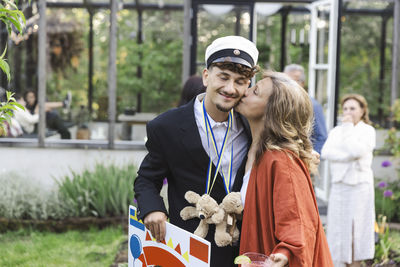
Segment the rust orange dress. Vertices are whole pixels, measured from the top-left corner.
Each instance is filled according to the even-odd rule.
[[[242,225],[240,245],[240,253],[251,252],[257,252],[269,255],[273,253],[282,253],[288,257],[290,267],[304,266],[327,267],[334,266],[331,257],[323,227],[319,216],[317,204],[309,173],[302,160],[290,151],[266,151],[262,157],[258,165],[254,165],[251,173],[246,195],[243,221]]]

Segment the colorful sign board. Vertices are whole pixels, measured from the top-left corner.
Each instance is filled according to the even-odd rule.
[[[201,238],[170,223],[166,222],[166,236],[164,241],[160,242],[156,242],[148,229],[146,229],[142,221],[137,219],[137,211],[134,206],[130,206],[129,219],[129,235],[128,258],[128,267],[147,267],[151,266],[174,267],[210,267],[210,262],[211,244],[206,240]]]

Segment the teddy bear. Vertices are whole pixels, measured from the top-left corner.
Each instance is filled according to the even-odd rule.
[[[221,223],[224,218],[224,211],[218,204],[210,195],[206,194],[200,195],[192,191],[185,192],[185,199],[190,203],[196,206],[188,206],[182,209],[180,213],[181,218],[184,220],[195,218],[200,218],[200,222],[194,234],[200,237],[205,238],[208,232],[209,224],[217,224]],[[215,237],[217,234],[215,232]]]
[[[215,238],[215,243],[220,247],[226,246],[233,243],[237,242],[239,238],[239,230],[236,224],[237,220],[241,219],[242,215],[243,207],[240,192],[231,192],[225,196],[222,202],[219,206],[224,212],[224,217],[222,221],[216,225]]]

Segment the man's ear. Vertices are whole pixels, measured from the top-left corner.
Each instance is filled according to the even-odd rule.
[[[202,78],[203,84],[206,88],[208,85],[209,70],[206,68],[203,69]]]

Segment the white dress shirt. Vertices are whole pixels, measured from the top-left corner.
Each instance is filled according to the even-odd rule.
[[[249,181],[252,168],[250,168],[245,174],[243,178],[243,183],[240,191],[241,195],[241,197],[243,208],[245,204],[246,195]]]
[[[232,120],[232,125],[226,144],[225,152],[223,153],[219,173],[221,173],[221,168],[226,177],[224,178],[228,179],[229,167],[231,159],[232,147],[232,141],[233,143],[233,150],[232,175],[230,186],[232,187],[235,179],[236,174],[248,150],[247,145],[248,139],[240,120],[233,115]],[[196,97],[194,105],[194,110],[196,122],[200,135],[203,147],[209,157],[210,155],[215,166],[217,165],[218,157],[212,143],[211,136],[209,136],[210,140],[207,139],[205,124],[203,113],[203,104],[202,102],[205,96],[205,92]],[[212,129],[214,134],[218,150],[220,150],[228,125],[228,121],[220,122],[216,122],[207,114]],[[215,174],[211,172],[211,180]]]

